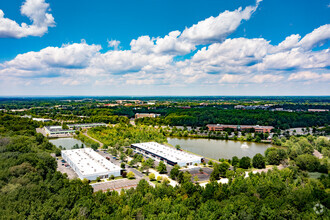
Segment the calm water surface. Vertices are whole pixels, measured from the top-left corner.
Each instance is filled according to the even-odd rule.
[[[80,147],[82,143],[83,145],[83,142],[74,138],[58,138],[56,139],[50,139],[49,142],[50,142],[58,147],[61,146],[64,148],[69,149],[70,149],[76,144],[78,144]]]
[[[201,138],[167,138],[168,142],[169,143],[174,146],[176,145],[180,145],[182,149],[213,159],[217,159],[221,158],[230,159],[234,156],[240,157],[247,156],[252,157],[258,153],[264,154],[264,153],[267,148],[272,146],[271,144],[257,143],[249,142],[245,142],[226,140],[205,139]],[[249,148],[241,148],[242,144],[247,144]]]

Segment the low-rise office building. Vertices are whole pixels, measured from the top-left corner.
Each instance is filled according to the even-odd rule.
[[[245,131],[253,129],[256,131],[254,132],[270,133],[273,128],[274,130],[274,127],[272,126],[264,126],[254,125],[256,126],[248,125],[232,125],[214,124],[208,124],[207,126],[210,132],[211,131],[222,131],[226,129],[232,129],[235,131]]]
[[[194,165],[195,163],[199,163],[203,162],[203,158],[199,156],[167,146],[154,142],[148,142],[144,143],[140,143],[132,144],[131,146],[136,152],[141,153],[146,156],[161,161],[163,161],[168,164],[173,166],[177,164],[180,166],[185,166]]]
[[[66,125],[70,128],[68,129],[74,129],[83,128],[81,129],[96,127],[102,126],[106,126],[106,124],[104,123],[86,123],[84,124],[70,124]]]
[[[49,122],[53,120],[50,119],[40,118],[32,118],[33,121],[45,122]]]
[[[112,175],[116,177],[121,175],[121,168],[118,166],[112,163],[108,160],[90,148],[81,148],[83,149],[63,150],[61,152],[62,158],[68,163],[77,174],[80,179],[94,180],[99,177],[101,178],[108,178]]]
[[[160,117],[161,115],[160,114],[150,113],[136,113],[135,115],[135,119],[148,117],[153,118]]]
[[[49,137],[60,135],[65,135],[72,134],[76,131],[68,129],[62,129],[62,126],[45,126],[44,128],[46,135],[51,136]]]
[[[308,112],[327,112],[330,110],[328,109],[308,109]]]

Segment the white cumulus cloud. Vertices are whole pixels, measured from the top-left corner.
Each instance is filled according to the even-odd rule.
[[[20,25],[15,21],[4,17],[4,12],[0,9],[0,38],[20,38],[30,36],[42,36],[48,31],[48,27],[52,27],[56,25],[52,14],[46,12],[50,11],[49,4],[42,0],[26,0],[21,7],[21,14],[28,17],[31,20],[32,24],[30,25],[23,23]]]
[[[120,42],[121,41],[115,40],[110,40],[106,41],[108,42],[108,47],[111,47],[115,49],[113,50],[118,50]]]
[[[241,24],[242,20],[246,20],[250,19],[251,15],[255,12],[259,4],[260,0],[256,2],[256,6],[249,6],[244,9],[240,8],[234,11],[226,11],[221,13],[216,17],[212,16],[204,20],[199,22],[191,27],[185,29],[180,37],[182,39],[188,40],[197,44],[207,44],[224,40],[227,36],[235,31],[238,27]]]
[[[326,81],[330,80],[330,73],[319,73],[308,71],[303,71],[301,72],[293,73],[289,76],[288,80],[291,81],[303,81],[320,80]]]
[[[96,45],[89,45],[83,41],[82,43],[66,44],[61,47],[48,47],[38,52],[30,52],[18,55],[12,60],[2,64],[2,71],[0,68],[0,74],[3,73],[10,74],[11,71],[14,74],[23,74],[27,71],[35,72],[36,75],[40,75],[39,71],[44,72],[45,75],[54,68],[59,69],[76,69],[85,68],[89,66],[92,57],[98,54],[98,53],[102,46]]]

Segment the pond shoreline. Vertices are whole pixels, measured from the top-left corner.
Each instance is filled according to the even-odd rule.
[[[84,147],[86,147],[86,144],[80,140],[73,137],[60,137],[62,138],[57,138],[49,139],[49,142],[53,144],[57,147],[61,146],[67,150],[72,149],[72,147],[76,144],[78,144],[80,147],[83,143]]]
[[[240,158],[244,156],[247,156],[251,158],[258,153],[261,153],[263,156],[266,149],[273,146],[273,145],[266,143],[259,143],[243,141],[225,140],[214,139],[202,138],[180,137],[181,138],[175,137],[168,137],[167,142],[173,146],[178,145],[184,150],[204,157],[216,160],[224,158],[225,159],[232,159],[233,156],[236,156]],[[243,143],[248,145],[248,148],[242,148]]]

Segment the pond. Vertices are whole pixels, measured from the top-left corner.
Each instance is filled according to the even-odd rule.
[[[61,146],[66,149],[67,149],[67,150],[72,148],[75,144],[78,144],[80,147],[83,143],[83,142],[74,138],[59,138],[55,139],[50,139],[49,142],[50,142],[58,147]],[[85,144],[84,145],[85,147]]]
[[[238,141],[224,140],[197,138],[167,138],[169,144],[174,145],[172,146],[180,145],[182,149],[186,150],[199,155],[210,158],[215,159],[223,158],[227,159],[231,159],[233,156],[237,156],[239,158],[246,156],[248,156],[251,158],[258,153],[264,154],[264,153],[267,148],[272,146],[271,144],[248,142],[242,142]]]

